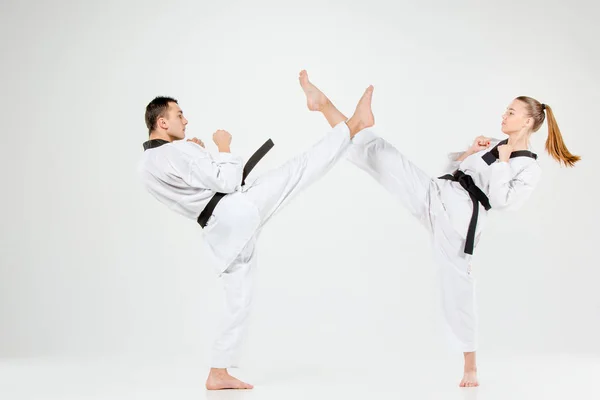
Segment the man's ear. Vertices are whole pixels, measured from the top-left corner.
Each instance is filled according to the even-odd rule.
[[[165,118],[161,117],[159,117],[157,121],[157,123],[158,127],[164,129],[168,129],[168,123]]]

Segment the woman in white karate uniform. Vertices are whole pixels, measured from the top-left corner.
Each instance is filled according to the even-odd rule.
[[[502,132],[508,136],[507,140],[501,141],[481,136],[476,138],[470,148],[463,152],[451,154],[446,175],[438,178],[429,176],[419,169],[389,143],[368,129],[359,132],[353,139],[347,155],[348,160],[370,175],[403,204],[426,228],[431,234],[432,246],[441,286],[442,307],[446,326],[451,339],[464,354],[464,374],[459,386],[478,386],[475,352],[477,348],[477,317],[475,293],[475,280],[471,272],[471,258],[478,241],[488,210],[516,209],[522,205],[531,194],[540,178],[541,170],[536,160],[538,156],[529,150],[529,138],[547,119],[548,131],[546,150],[557,161],[571,168],[580,158],[571,154],[565,145],[551,108],[529,97],[521,96],[512,101],[502,117]],[[314,86],[308,92],[312,104],[329,104],[327,97]],[[337,117],[332,112],[327,121],[345,118],[341,114]]]
[[[187,121],[175,99],[162,97],[154,99],[146,108],[146,122],[150,135],[149,140],[144,143],[144,152],[139,168],[144,186],[155,198],[172,210],[199,223],[203,228],[204,238],[216,272],[222,281],[225,290],[226,308],[219,333],[213,347],[211,369],[206,384],[207,389],[251,389],[252,386],[229,375],[227,368],[237,366],[251,304],[254,272],[256,268],[256,244],[260,231],[266,222],[298,193],[324,175],[346,153],[353,135],[374,123],[371,107],[372,85],[360,100],[352,117],[348,120],[340,114],[331,103],[320,105],[308,104],[311,110],[322,111],[334,129],[306,151],[291,159],[280,167],[259,177],[250,184],[242,184],[244,166],[241,158],[230,153],[231,134],[222,130],[215,132],[213,139],[220,150],[218,154],[210,154],[204,148],[202,141],[196,138],[184,141]],[[205,211],[215,193],[225,194],[212,211]],[[306,71],[300,73],[300,85],[307,91],[311,88]]]

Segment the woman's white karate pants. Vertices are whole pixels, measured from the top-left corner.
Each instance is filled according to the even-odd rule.
[[[460,235],[450,224],[447,214],[452,212],[452,204],[442,204],[439,194],[440,190],[437,179],[432,179],[412,163],[390,144],[369,130],[363,130],[354,137],[347,155],[348,160],[370,175],[407,208],[430,232],[433,252],[441,287],[442,311],[451,342],[462,352],[476,351],[477,345],[477,316],[475,292],[475,279],[471,274],[470,264],[471,256],[464,253],[466,231]],[[456,190],[449,186],[447,190]]]

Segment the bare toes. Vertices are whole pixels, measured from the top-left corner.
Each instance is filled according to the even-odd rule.
[[[302,86],[304,86],[308,84],[309,83],[308,79],[308,75],[306,71],[304,70],[302,70],[299,75],[299,79]]]

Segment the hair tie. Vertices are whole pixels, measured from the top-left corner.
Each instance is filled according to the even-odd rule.
[[[542,103],[541,106],[542,110],[545,110],[546,109],[546,105]]]

